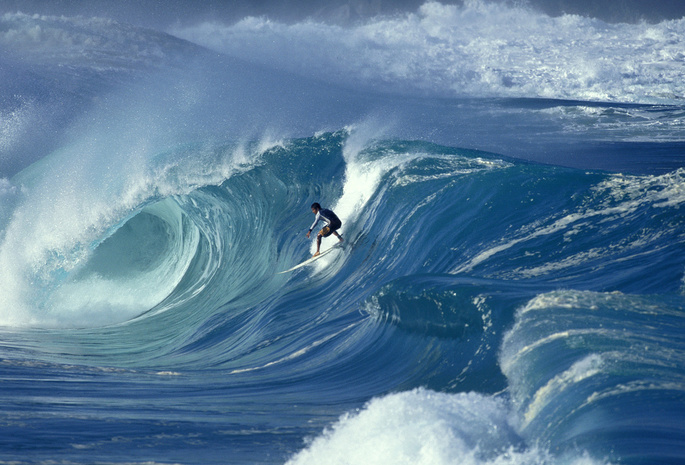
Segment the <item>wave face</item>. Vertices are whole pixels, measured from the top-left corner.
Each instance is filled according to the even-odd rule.
[[[0,380],[0,461],[24,463],[123,463],[598,464],[676,464],[685,456],[685,346],[680,330],[684,313],[685,171],[682,167],[682,117],[678,20],[651,25],[610,24],[575,16],[551,18],[522,7],[471,2],[459,7],[431,2],[410,14],[370,18],[360,25],[339,26],[309,20],[289,25],[265,18],[173,28],[172,35],[98,18],[37,16],[9,12],[0,18],[0,87]],[[342,221],[343,246],[296,272],[279,273],[307,259],[316,247],[305,238],[314,201],[334,210]],[[653,67],[635,68],[651,56]],[[327,237],[323,250],[337,242]]]

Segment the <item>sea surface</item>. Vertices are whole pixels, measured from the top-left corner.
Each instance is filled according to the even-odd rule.
[[[491,4],[473,0],[460,7],[430,1],[416,10],[341,24],[312,19],[286,22],[266,16],[196,22],[155,29],[99,17],[0,12],[0,464],[468,464],[517,465],[683,464],[685,449],[685,19],[650,23],[612,23],[577,15],[549,16],[517,4]],[[343,246],[303,269],[278,274],[311,256],[316,246],[307,237],[313,201],[335,211],[342,220]],[[323,240],[323,250],[337,243],[332,237]]]

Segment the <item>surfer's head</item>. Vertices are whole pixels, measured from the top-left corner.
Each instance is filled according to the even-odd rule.
[[[320,204],[315,202],[315,203],[312,204],[311,207],[313,213],[317,213],[321,208]]]

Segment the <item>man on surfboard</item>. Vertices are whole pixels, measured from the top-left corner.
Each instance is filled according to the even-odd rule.
[[[320,248],[322,237],[327,237],[333,234],[342,242],[343,238],[336,232],[342,225],[340,220],[332,210],[321,208],[320,203],[312,203],[311,208],[312,212],[317,216],[305,237],[309,238],[311,233],[321,219],[327,224],[317,233],[317,247],[316,252],[313,256],[318,256],[320,253]]]

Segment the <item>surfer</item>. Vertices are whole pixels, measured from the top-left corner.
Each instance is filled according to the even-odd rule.
[[[342,225],[340,219],[336,216],[334,212],[328,209],[321,208],[320,203],[312,203],[311,208],[312,212],[317,216],[305,237],[309,238],[311,233],[321,219],[327,224],[317,233],[317,247],[316,252],[313,256],[318,256],[320,253],[320,248],[322,237],[327,237],[333,234],[342,242],[343,238],[336,232]]]

